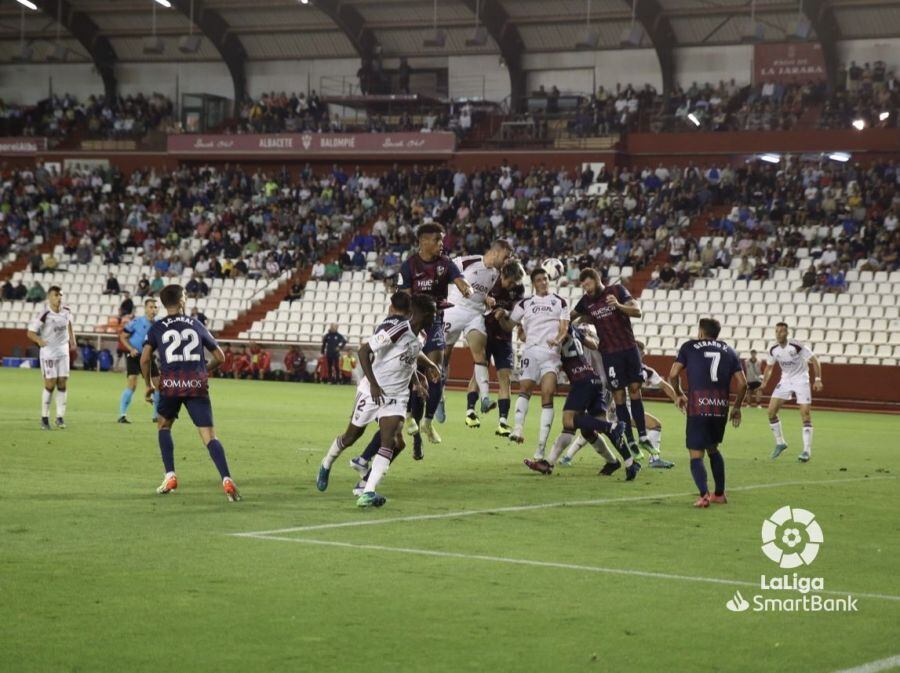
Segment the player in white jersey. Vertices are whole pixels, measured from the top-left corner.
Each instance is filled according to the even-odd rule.
[[[815,378],[812,389],[819,393],[823,388],[821,366],[815,354],[807,347],[794,340],[788,340],[788,325],[782,321],[775,325],[776,343],[770,347],[761,390],[765,390],[774,370],[773,365],[777,363],[781,369],[781,376],[771,395],[768,411],[769,422],[776,444],[770,457],[776,459],[787,447],[778,413],[784,402],[796,397],[803,425],[802,435],[803,449],[798,458],[802,462],[808,462],[811,456],[813,431],[811,420],[811,398],[809,374],[809,362],[814,366]]]
[[[674,467],[674,463],[661,458],[660,453],[662,424],[660,420],[649,412],[645,412],[648,437],[653,448],[650,452],[650,466],[654,468],[667,469]],[[661,389],[673,403],[678,399],[673,387],[659,375],[657,371],[642,362],[642,389]],[[580,434],[574,440],[567,450],[565,455],[560,461],[561,466],[570,466],[574,457],[587,443]],[[611,391],[604,385],[607,397],[607,420],[614,423],[618,420],[612,400]],[[596,371],[602,371],[602,357],[599,352],[586,349],[586,353],[591,355]],[[643,362],[646,347],[642,341],[636,340],[637,346]],[[631,414],[630,399],[625,402]]]
[[[538,460],[542,459],[554,417],[553,399],[557,388],[557,378],[561,364],[560,346],[566,338],[570,321],[568,304],[563,298],[550,292],[548,275],[540,266],[531,272],[532,286],[535,294],[518,302],[507,318],[502,311],[497,317],[503,326],[511,332],[517,324],[521,326],[525,334],[525,344],[521,357],[521,366],[519,380],[519,393],[516,403],[514,428],[508,439],[517,443],[524,442],[523,429],[531,395],[535,386],[539,383],[542,397],[542,409],[539,436],[534,458]]]
[[[484,414],[496,405],[490,401],[486,344],[487,340],[484,316],[485,311],[494,308],[494,299],[488,296],[500,275],[500,271],[512,253],[512,246],[504,239],[497,239],[483,256],[477,255],[462,256],[453,259],[472,289],[472,294],[466,298],[454,284],[448,288],[448,300],[453,306],[444,312],[445,344],[446,342],[444,376],[446,376],[454,346],[461,336],[465,339],[473,357],[475,377],[478,384],[481,401],[481,410]],[[441,423],[446,418],[443,400],[434,417]]]
[[[398,442],[409,399],[410,383],[418,367],[425,371],[430,381],[438,381],[441,369],[422,353],[423,342],[419,338],[420,332],[433,323],[436,311],[434,299],[426,295],[410,296],[400,291],[391,297],[391,313],[359,350],[359,360],[365,376],[359,383],[350,422],[345,432],[334,440],[320,467],[316,486],[321,492],[327,489],[331,466],[344,450],[358,440],[367,425],[374,420],[378,421],[382,445],[373,461],[367,482],[356,504],[361,507],[381,507],[387,500],[375,491],[396,452],[402,449]]]
[[[41,429],[50,430],[49,415],[50,405],[55,389],[57,414],[56,427],[64,430],[67,399],[67,383],[70,367],[70,351],[76,348],[71,312],[68,306],[62,305],[62,290],[56,285],[49,288],[47,296],[48,305],[37,314],[28,327],[27,337],[40,347],[40,361],[44,385],[42,396]]]

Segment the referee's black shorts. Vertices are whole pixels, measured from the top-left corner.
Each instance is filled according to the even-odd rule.
[[[126,371],[128,376],[142,376],[140,365],[140,355],[135,356],[127,355],[126,358]],[[159,372],[155,358],[151,356],[151,377],[159,377]]]

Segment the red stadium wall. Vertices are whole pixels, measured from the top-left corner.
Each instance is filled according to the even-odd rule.
[[[815,405],[847,409],[900,411],[900,368],[865,365],[842,365],[822,364],[825,389],[820,393],[814,394]],[[452,358],[449,373],[449,378],[452,384],[458,387],[464,387],[472,373],[473,361],[470,353],[467,349],[455,348]],[[663,376],[667,376],[674,358],[669,356],[648,356],[645,361]]]

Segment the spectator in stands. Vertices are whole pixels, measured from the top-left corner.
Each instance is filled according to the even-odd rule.
[[[102,294],[106,295],[120,294],[120,288],[119,283],[117,279],[113,273],[110,273],[107,279],[106,284],[106,288]]]
[[[320,281],[325,279],[326,268],[324,263],[320,260],[313,265],[311,272],[311,275],[314,280]]]
[[[59,261],[55,254],[51,252],[44,259],[42,271],[49,273],[55,273],[53,272],[64,270],[59,268]]]
[[[295,301],[302,299],[304,291],[304,286],[301,282],[297,281],[292,284],[286,299],[291,305]]]
[[[154,278],[151,282],[149,288],[149,292],[151,296],[157,296],[161,290],[162,290],[166,283],[161,274],[159,270],[156,270],[154,276]]]
[[[762,381],[762,377],[766,366],[765,362],[758,359],[756,350],[751,348],[750,357],[743,361],[743,367],[748,385],[748,393],[745,405],[751,405],[758,408],[760,404]]]
[[[358,271],[365,270],[366,266],[366,257],[361,248],[357,247],[354,252],[352,259],[352,268]]]
[[[29,259],[30,268],[32,273],[41,273],[44,268],[44,261],[43,256],[36,248],[31,255]]]
[[[667,261],[660,270],[659,275],[659,283],[658,287],[662,289],[674,289],[677,283],[677,277],[674,267]]]
[[[842,293],[846,291],[847,287],[845,275],[838,264],[832,264],[827,275],[826,282],[827,291],[831,293]]]
[[[191,317],[197,320],[205,326],[208,320],[206,315],[202,312],[195,306],[191,310]]]
[[[78,264],[89,264],[93,257],[93,247],[89,238],[87,237],[83,237],[76,250],[76,260]]]
[[[22,280],[19,280],[13,292],[13,299],[17,301],[21,301],[26,299],[28,291],[24,284]]]
[[[25,298],[27,302],[35,303],[43,302],[46,298],[46,292],[39,281],[35,280],[33,285],[28,290]]]
[[[342,270],[340,264],[335,260],[334,260],[325,265],[325,272],[324,279],[328,282],[336,282],[341,280]]]
[[[150,283],[145,273],[142,276],[138,283],[135,294],[140,298],[144,298],[150,294]]]
[[[342,384],[348,384],[352,383],[353,376],[353,372],[356,367],[356,358],[354,357],[350,348],[345,348],[341,356],[340,362],[341,380]]]
[[[120,304],[119,311],[119,317],[121,318],[129,315],[133,315],[134,311],[134,303],[129,292],[125,291],[123,294],[123,299]]]
[[[13,301],[15,293],[15,289],[10,280],[8,278],[4,283],[0,292],[0,298],[5,301]]]
[[[208,296],[209,292],[209,288],[201,275],[195,273],[185,286],[186,295],[190,298],[204,298]]]
[[[321,352],[326,357],[327,371],[326,380],[334,384],[339,383],[339,371],[341,351],[347,343],[346,338],[338,332],[338,324],[332,323],[323,338]]]
[[[737,272],[738,270],[737,280],[741,280],[750,281],[753,275],[753,266],[748,256],[745,254],[740,257]]]

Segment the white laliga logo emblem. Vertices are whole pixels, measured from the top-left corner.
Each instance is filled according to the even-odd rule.
[[[763,553],[782,568],[790,569],[812,564],[824,539],[822,530],[815,518],[814,514],[807,510],[785,506],[779,509],[763,522],[761,533]]]

